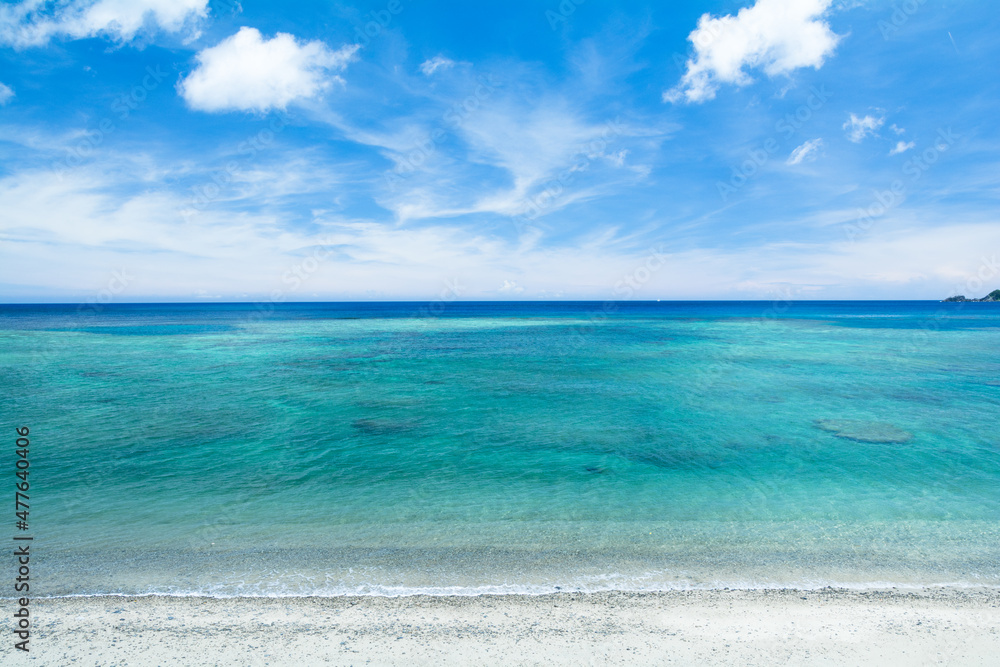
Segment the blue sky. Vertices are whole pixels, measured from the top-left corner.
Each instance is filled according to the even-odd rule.
[[[992,2],[785,0],[678,2],[518,2],[440,3],[412,0],[361,3],[174,0],[35,0],[0,5],[0,301],[471,299],[747,299],[942,298],[958,292],[977,297],[1000,286],[1000,138],[996,129],[1000,108],[1000,14]]]

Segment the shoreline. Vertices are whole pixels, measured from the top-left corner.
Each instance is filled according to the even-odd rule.
[[[1000,590],[940,587],[915,590],[779,589],[577,593],[387,597],[383,596],[210,598],[190,596],[94,596],[33,599],[31,653],[15,652],[10,641],[3,644],[0,655],[17,654],[18,664],[67,664],[75,660],[100,665],[179,664],[183,665],[406,664],[647,664],[651,663],[704,664],[990,664],[1000,652]],[[4,635],[11,635],[10,619],[4,614]]]
[[[409,589],[404,592],[385,592],[381,591],[321,593],[261,593],[215,594],[203,592],[165,592],[125,593],[121,592],[75,593],[32,596],[33,601],[51,601],[81,599],[150,599],[257,600],[327,600],[371,598],[399,599],[420,598],[536,597],[570,595],[581,596],[614,595],[666,595],[722,592],[747,593],[841,593],[932,594],[949,591],[1000,595],[1000,584],[985,584],[957,581],[941,583],[866,582],[855,583],[779,584],[741,585],[698,585],[656,588],[601,588],[589,590],[567,586],[547,586],[542,590],[528,590],[522,589],[496,590],[502,587],[487,587],[476,589],[446,590],[451,587]],[[0,603],[16,601],[18,597],[0,596]]]

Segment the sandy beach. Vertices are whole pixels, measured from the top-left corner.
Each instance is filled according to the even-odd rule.
[[[904,665],[996,665],[1000,650],[1000,590],[851,591],[826,589],[817,591],[699,591],[656,593],[564,593],[544,596],[271,598],[88,597],[33,600],[33,629],[30,654],[13,650],[10,616],[4,615],[3,665],[238,665],[585,664],[830,665],[853,664]]]

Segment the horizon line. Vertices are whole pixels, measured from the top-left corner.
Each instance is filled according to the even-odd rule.
[[[625,300],[613,299],[528,299],[514,300],[492,299],[477,300],[403,299],[326,301],[281,301],[277,302],[266,299],[237,301],[210,301],[206,300],[190,301],[125,301],[109,303],[101,303],[97,301],[49,302],[0,302],[0,307],[9,306],[90,306],[104,308],[121,306],[160,305],[251,305],[267,303],[274,306],[291,305],[378,304],[416,304],[441,303],[449,305],[458,304],[478,304],[501,303],[511,304],[576,303],[645,303],[759,303],[782,302],[813,303],[892,303],[896,302],[919,303],[948,303],[942,299],[814,299],[775,298],[771,299],[629,299]],[[954,303],[994,303],[972,300],[951,302]]]

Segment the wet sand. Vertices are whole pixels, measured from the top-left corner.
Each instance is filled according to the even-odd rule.
[[[3,665],[419,665],[655,664],[704,665],[931,665],[1000,665],[1000,591],[938,588],[916,592],[899,590],[873,591],[696,591],[657,593],[566,593],[542,596],[271,598],[88,597],[32,600],[31,652],[14,651],[10,614],[3,614],[3,644],[0,650]]]

